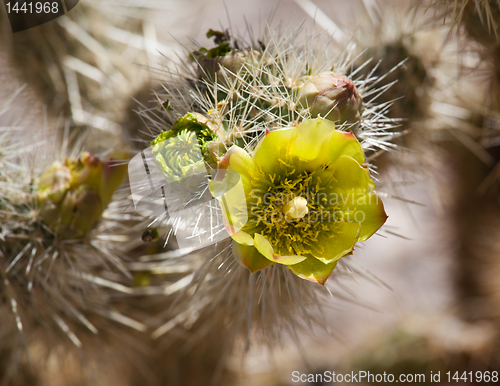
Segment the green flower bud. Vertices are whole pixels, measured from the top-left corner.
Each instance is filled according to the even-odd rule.
[[[205,164],[212,165],[217,163],[220,156],[225,149],[223,141],[225,134],[224,130],[215,123],[202,115],[197,113],[189,113],[176,121],[171,130],[162,132],[151,144],[153,147],[152,152],[159,168],[164,175],[170,182],[183,180],[190,176],[204,171]]]
[[[70,185],[72,177],[70,168],[68,166],[64,165],[59,162],[55,162],[41,177],[38,184],[38,191],[40,196],[47,196],[52,202],[56,204],[60,202]]]
[[[321,117],[332,121],[337,124],[341,124],[345,123],[351,125],[351,130],[357,129],[360,125],[362,109],[362,99],[352,80],[344,76],[336,74],[332,72],[324,72],[316,75],[305,77],[304,82],[298,89],[298,106],[303,109],[309,109],[312,118]]]
[[[170,181],[181,181],[198,172],[203,170],[204,166],[204,162],[201,154],[195,132],[185,129],[176,136],[167,140],[162,141],[155,144],[152,151],[156,162],[163,175]]]
[[[102,205],[102,201],[97,191],[93,189],[90,185],[81,185],[76,193],[76,200],[74,208],[74,213],[72,221],[72,227],[85,234],[95,227],[101,216],[104,209]]]
[[[85,151],[78,159],[66,159],[63,163],[55,162],[39,179],[36,191],[39,203],[39,211],[41,220],[53,230],[61,238],[80,238],[93,229],[101,217],[104,210],[111,200],[112,195],[121,183],[127,170],[127,165],[114,165],[114,159],[110,158],[105,163]],[[125,153],[115,154],[115,158],[125,158]]]

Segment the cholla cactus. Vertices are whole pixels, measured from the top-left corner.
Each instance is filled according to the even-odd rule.
[[[356,243],[367,239],[385,222],[386,216],[381,202],[375,193],[367,159],[391,147],[393,121],[385,117],[391,103],[378,105],[372,101],[380,91],[375,88],[376,77],[358,77],[359,69],[353,68],[352,51],[335,52],[324,48],[329,46],[328,37],[322,35],[299,38],[300,31],[277,33],[271,31],[256,44],[244,43],[243,38],[233,39],[228,32],[210,31],[208,36],[215,36],[215,49],[196,49],[190,62],[183,63],[180,72],[165,80],[165,93],[159,94],[161,120],[145,111],[143,115],[152,132],[161,132],[150,149],[135,157],[149,178],[130,180],[142,181],[135,189],[151,188],[160,204],[150,226],[169,223],[166,244],[175,236],[182,250],[167,253],[153,262],[136,263],[130,266],[133,271],[151,271],[152,292],[157,284],[163,293],[179,294],[180,300],[171,307],[173,319],[158,325],[152,336],[158,338],[178,326],[186,328],[195,325],[205,334],[224,325],[228,328],[228,348],[243,331],[248,340],[250,332],[258,329],[267,343],[278,341],[284,332],[294,333],[302,316],[304,323],[318,322],[306,310],[305,305],[322,308],[321,291],[338,291],[334,284],[358,270],[355,263],[340,258],[352,253]],[[151,169],[154,163],[147,160],[163,153],[154,149],[163,140],[168,142],[162,147],[171,149],[172,139],[186,136],[187,132],[174,129],[194,113],[205,130],[211,129],[210,135],[197,136],[200,156],[187,155],[181,169],[188,170],[184,163],[190,157],[192,167],[205,159],[204,183],[197,185],[196,197],[203,203],[193,207],[193,194],[184,196],[181,205],[189,216],[178,210],[171,210],[169,193],[171,168],[159,168],[166,179],[161,182]],[[335,218],[341,214],[354,216],[356,209],[339,204],[308,201],[305,194],[307,189],[318,198],[320,192],[363,197],[356,205],[367,218],[350,220]],[[273,213],[264,214],[264,196],[268,190],[270,194],[287,193],[294,194],[272,203]],[[306,214],[317,214],[321,206],[333,221],[313,224],[307,222]],[[279,224],[269,219],[280,213],[287,221]],[[206,213],[218,213],[211,221],[204,221]],[[324,284],[334,269],[336,273],[326,284],[329,290],[316,284]],[[200,237],[214,242],[197,244]],[[165,277],[155,277],[155,273],[173,273]],[[280,295],[283,286],[292,296]],[[198,134],[201,130],[194,128],[187,131]],[[184,231],[191,224],[192,235]],[[205,196],[210,189],[214,197]],[[183,256],[181,261],[170,256]]]
[[[215,36],[215,42],[220,45],[210,50],[203,49],[192,54],[198,65],[198,76],[205,82],[211,94],[210,84],[215,82],[217,95],[213,95],[221,105],[217,106],[221,110],[224,104],[237,101],[238,95],[246,100],[248,104],[235,105],[232,113],[235,118],[251,117],[254,122],[271,122],[275,119],[271,115],[280,116],[282,123],[291,122],[297,124],[305,118],[324,117],[344,126],[345,130],[359,127],[363,105],[362,100],[354,81],[337,72],[334,66],[329,67],[317,59],[318,68],[314,68],[312,57],[311,64],[304,62],[304,68],[295,68],[291,58],[269,49],[260,40],[259,47],[240,49],[238,40],[231,38],[228,31],[224,32],[210,30],[206,37]],[[282,45],[286,44],[285,39],[277,44]],[[339,72],[346,72],[342,68]]]
[[[116,330],[118,325],[114,321],[142,331],[145,326],[120,314],[111,303],[111,287],[114,291],[131,292],[124,286],[130,279],[121,257],[124,251],[137,244],[129,241],[124,221],[127,217],[122,211],[129,201],[123,199],[112,201],[111,197],[121,183],[126,172],[126,166],[123,162],[124,154],[101,161],[87,153],[56,162],[58,152],[51,147],[56,138],[34,137],[34,147],[25,147],[20,137],[21,129],[2,131],[0,135],[0,245],[0,307],[2,346],[2,356],[7,352],[11,359],[10,365],[1,376],[7,380],[16,373],[16,361],[22,361],[24,348],[32,363],[46,360],[37,356],[37,342],[51,341],[50,347],[62,343],[70,343],[79,348],[87,338],[112,326]]]
[[[368,62],[364,68],[365,73],[372,73],[379,78],[379,87],[389,88],[377,98],[380,103],[394,101],[389,115],[398,119],[405,119],[401,123],[401,128],[406,129],[414,122],[423,120],[428,115],[432,101],[431,94],[437,80],[435,76],[441,76],[441,70],[436,68],[442,63],[448,60],[450,48],[446,41],[449,25],[435,24],[433,16],[417,10],[413,10],[405,3],[397,4],[392,7],[381,7],[380,12],[373,16],[367,11],[368,16],[361,14],[360,28],[354,32],[358,51],[360,55],[359,64]],[[456,74],[450,70],[450,78]]]
[[[444,0],[412,0],[415,5],[423,4],[428,9],[433,7],[435,12],[438,12],[444,20],[450,19],[452,28],[459,28],[463,25],[472,38],[483,44],[487,45],[496,44],[499,36],[500,4],[497,0],[456,0],[452,1]]]

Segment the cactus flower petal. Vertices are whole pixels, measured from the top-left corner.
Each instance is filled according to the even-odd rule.
[[[256,233],[254,236],[254,244],[258,251],[264,256],[271,261],[275,261],[275,256],[273,248],[269,241],[263,236],[260,234]]]
[[[248,184],[248,178],[244,179],[242,175],[232,170],[225,170],[225,174],[223,179],[219,181],[215,180],[210,182],[210,190],[212,194],[219,202],[222,210],[224,223],[226,229],[232,238],[247,245],[253,245],[253,237],[242,231],[248,219],[247,210],[247,206],[245,196],[245,186],[243,182],[245,179]],[[216,175],[220,176],[220,169]]]
[[[289,266],[297,264],[303,261],[308,257],[304,256],[290,255],[292,256],[275,256],[274,261],[280,264],[286,265]]]
[[[246,151],[242,149],[237,146],[232,146],[221,160],[218,165],[218,172],[215,178],[215,181],[219,181],[223,179],[228,168],[240,174],[240,175],[244,180],[245,182],[252,178],[255,171],[255,168],[251,157]]]
[[[252,273],[259,271],[273,264],[273,262],[268,259],[261,254],[256,248],[252,246],[244,245],[236,241],[233,241],[232,246],[233,254],[236,259]]]
[[[327,120],[320,120],[312,119],[305,122],[292,130],[292,134],[290,144],[290,154],[298,158],[303,161],[302,168],[313,170],[330,161],[327,157],[331,142],[331,138],[335,131],[335,124]]]
[[[366,241],[370,237],[384,224],[388,217],[384,209],[384,206],[382,201],[374,192],[366,195],[358,200],[357,210],[365,214],[362,222],[360,222],[361,226],[360,230],[359,241]]]
[[[280,171],[284,161],[286,163],[289,157],[289,143],[292,135],[293,129],[286,129],[282,130],[278,130],[268,133],[259,145],[254,154],[253,160],[255,165],[258,165],[265,174],[272,174]]]
[[[313,257],[308,257],[302,262],[288,267],[294,274],[306,280],[310,281],[324,285],[324,284],[337,265],[337,261],[327,264],[325,264],[317,259]]]
[[[363,150],[360,145],[354,134],[350,132],[335,131],[331,138],[330,146],[328,152],[328,158],[329,162],[334,162],[342,155],[346,155],[351,157],[359,163],[362,164],[365,162],[365,158]]]
[[[318,241],[311,249],[313,256],[325,264],[331,263],[337,260],[353,251],[353,246],[359,239],[360,224],[355,222],[347,222],[343,221],[338,224],[333,225],[330,231],[321,233],[318,237]]]
[[[339,197],[345,205],[355,202],[356,197],[356,193],[367,193],[367,190],[372,187],[368,183],[370,179],[367,171],[355,160],[351,157],[346,155],[341,155],[331,167],[333,179],[330,181],[332,192],[335,191],[344,196],[343,197]]]
[[[254,244],[254,238],[247,233],[243,231],[240,230],[240,231],[233,232],[229,231],[231,237],[236,243],[248,246],[253,246]]]

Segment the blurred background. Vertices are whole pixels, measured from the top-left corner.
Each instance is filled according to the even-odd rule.
[[[145,124],[135,112],[157,103],[151,91],[159,89],[165,73],[195,47],[210,46],[207,30],[231,28],[235,35],[259,34],[263,29],[296,26],[325,31],[340,48],[353,44],[360,63],[370,59],[374,74],[389,74],[383,82],[398,81],[379,98],[382,102],[395,100],[389,116],[398,120],[398,132],[405,134],[393,142],[398,146],[375,160],[379,186],[389,218],[382,232],[356,248],[352,260],[368,272],[347,283],[339,283],[343,297],[334,293],[330,303],[324,304],[326,329],[303,325],[299,338],[284,337],[280,345],[253,343],[245,353],[243,340],[222,362],[222,350],[215,335],[187,351],[179,342],[158,345],[146,335],[137,334],[128,342],[110,342],[106,360],[100,363],[99,343],[91,344],[85,354],[66,350],[64,344],[47,345],[38,352],[58,351],[67,357],[47,354],[44,365],[28,365],[4,384],[23,385],[204,385],[279,386],[293,385],[292,372],[317,373],[332,371],[343,374],[361,370],[374,373],[425,374],[428,385],[431,372],[441,372],[441,384],[472,384],[493,383],[475,378],[475,372],[500,371],[500,213],[498,183],[500,123],[500,45],[499,41],[500,3],[494,1],[328,0],[234,1],[205,0],[83,1],[68,15],[39,27],[12,34],[2,7],[0,63],[0,106],[17,93],[1,119],[1,127],[24,126],[28,133],[43,131],[62,133],[67,126],[73,138],[85,138],[86,148],[97,152],[113,147],[146,148],[138,139],[149,139]],[[135,356],[117,355],[124,346],[136,348],[144,366],[129,366]],[[474,378],[447,381],[446,372],[473,372]],[[0,354],[0,379],[12,364]],[[223,373],[213,382],[213,372],[222,363]],[[331,384],[326,382],[304,382],[311,385]]]

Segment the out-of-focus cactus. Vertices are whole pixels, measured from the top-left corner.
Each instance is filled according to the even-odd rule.
[[[432,7],[444,20],[451,19],[451,28],[459,29],[463,25],[470,36],[480,43],[486,46],[494,45],[499,42],[500,24],[500,3],[496,0],[455,0],[451,1],[447,0],[413,0],[413,4],[425,6],[427,10]]]
[[[469,36],[486,47],[491,47],[500,43],[500,4],[495,0],[484,0],[479,2],[479,6],[473,1],[468,1],[463,10],[462,20],[461,21]]]
[[[129,292],[126,286],[131,280],[122,260],[123,255],[140,242],[131,242],[125,231],[125,220],[130,227],[136,222],[124,215],[124,207],[130,204],[126,198],[112,201],[112,197],[123,180],[127,169],[123,152],[114,153],[112,157],[102,161],[86,152],[77,157],[55,161],[60,150],[50,145],[58,142],[41,134],[33,135],[33,146],[27,148],[20,135],[28,130],[23,128],[0,131],[0,163],[2,167],[0,178],[0,296],[0,335],[2,358],[8,366],[8,371],[3,372],[3,362],[0,368],[0,381],[5,383],[15,376],[17,366],[29,362],[36,372],[46,367],[47,351],[57,345],[66,353],[88,348],[96,342],[93,337],[106,337],[111,329],[123,337],[131,332],[128,328],[143,329],[144,325],[122,315],[112,303],[111,288],[125,293]],[[109,349],[111,345],[100,342],[100,346]]]
[[[393,119],[402,119],[397,130],[405,132],[414,121],[422,121],[427,115],[432,102],[431,93],[436,81],[436,68],[441,62],[441,56],[446,57],[450,49],[446,44],[447,29],[448,25],[435,25],[432,15],[415,10],[409,9],[408,4],[401,2],[391,7],[380,7],[381,14],[377,17],[368,13],[361,15],[360,26],[355,33],[356,44],[359,54],[357,64],[362,67],[361,71],[367,75],[372,74],[378,78],[377,83],[383,91],[377,97],[377,102],[390,104],[388,115]]]
[[[125,177],[127,169],[126,165],[113,165],[114,157],[104,162],[86,152],[81,154],[79,158],[70,160],[66,159],[63,163],[56,162],[40,177],[36,191],[39,202],[40,216],[42,221],[52,228],[58,236],[65,238],[80,238],[93,229],[110,201],[113,194]],[[121,159],[126,157],[115,154]]]
[[[150,73],[138,65],[154,67],[159,59],[159,49],[164,54],[170,53],[176,43],[166,42],[162,44],[157,41],[152,19],[154,14],[163,8],[165,4],[136,1],[117,2],[112,0],[82,0],[70,11],[55,20],[21,32],[12,34],[7,17],[0,19],[2,25],[0,29],[2,53],[11,74],[15,78],[19,78],[21,83],[27,83],[46,107],[49,117],[63,117],[71,120],[74,126],[90,130],[86,147],[92,152],[105,152],[109,146],[118,147],[128,143],[124,126],[133,131],[127,116],[131,96],[142,87],[149,87]],[[107,133],[106,145],[100,136],[102,132]],[[177,7],[174,1],[168,1],[169,7]],[[196,7],[198,0],[192,0],[189,5]],[[23,12],[19,11],[17,18],[25,17]],[[33,18],[33,14],[25,16]]]

